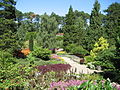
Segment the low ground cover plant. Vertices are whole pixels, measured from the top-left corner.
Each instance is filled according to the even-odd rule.
[[[68,90],[66,88],[73,86],[77,86],[82,84],[83,83],[87,81],[88,80],[81,80],[83,81],[77,80],[69,80],[65,82],[64,81],[54,82],[50,83],[50,87],[49,90],[55,90],[53,89],[60,90],[58,89],[64,90]]]
[[[109,80],[98,80],[94,81],[88,80],[90,81],[87,81],[78,86],[74,86],[69,88],[69,90],[77,90],[75,89],[80,90],[89,90],[87,89],[92,90],[117,90],[117,88],[113,86]]]
[[[67,72],[67,70],[68,70],[72,67],[68,64],[48,64],[50,65],[37,66],[36,67],[40,72],[40,73],[44,74],[44,73],[53,71],[56,72]]]
[[[120,86],[115,83],[111,83],[110,80],[94,80],[96,81],[90,80],[70,80],[65,82],[61,81],[57,82],[52,82],[50,85],[50,86],[49,90],[55,90],[53,89],[58,90],[60,90],[58,89],[63,90],[120,90]]]

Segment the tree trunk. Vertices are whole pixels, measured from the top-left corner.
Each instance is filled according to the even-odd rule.
[[[33,51],[33,47],[34,43],[33,36],[31,34],[29,41],[29,47],[30,51]]]

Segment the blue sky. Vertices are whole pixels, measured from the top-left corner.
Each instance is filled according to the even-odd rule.
[[[73,8],[73,10],[77,10],[86,12],[90,14],[93,7],[93,5],[95,1],[96,0],[17,0],[17,3],[16,8],[21,11],[24,12],[29,12],[31,11],[37,14],[41,14],[40,15],[45,13],[46,12],[47,14],[51,14],[51,12],[53,12],[59,15],[65,16],[63,15],[67,14],[68,10],[71,4]],[[120,3],[120,0],[98,0],[101,5],[101,12],[106,9],[107,9],[108,6],[113,3],[116,2]]]

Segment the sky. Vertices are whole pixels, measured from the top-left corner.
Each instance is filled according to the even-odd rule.
[[[83,11],[90,14],[93,7],[93,5],[95,1],[96,0],[15,0],[17,1],[16,8],[24,13],[25,12],[30,12],[30,11],[40,15],[44,14],[45,12],[50,15],[53,12],[61,16],[65,16],[66,13],[67,15],[70,5],[72,5],[74,11],[75,10]],[[103,14],[103,10],[107,9],[109,5],[110,5],[115,2],[116,2],[120,3],[120,0],[98,0],[101,6],[101,10],[100,10]]]

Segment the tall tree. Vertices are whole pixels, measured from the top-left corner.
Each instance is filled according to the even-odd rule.
[[[75,39],[74,40],[75,44],[80,45],[84,46],[83,45],[83,41],[85,36],[85,31],[86,27],[84,19],[81,17],[79,17],[75,19],[75,29],[76,33],[75,31],[74,36]]]
[[[55,17],[57,22],[59,23],[57,24],[62,24],[63,22],[63,17],[58,15],[53,12],[52,12],[50,16],[51,17]]]
[[[120,3],[114,3],[112,4],[108,7],[109,8],[104,11],[107,13],[105,24],[105,26],[108,38],[108,43],[109,41],[110,45],[115,45],[116,47],[116,51],[115,56],[116,54],[115,58],[119,60],[120,58]],[[120,62],[118,60],[116,63],[117,65],[115,66],[119,66]]]
[[[53,12],[52,12],[50,16],[51,17],[55,17],[57,22],[58,22],[58,25],[59,29],[58,33],[63,33],[62,28],[64,21],[64,17],[62,16],[60,16],[56,14]]]
[[[37,37],[36,38],[38,46],[42,46],[44,48],[56,48],[57,47],[56,44],[57,46],[56,42],[57,44],[56,38],[56,34],[58,31],[58,24],[55,17],[52,17],[48,16],[45,12],[45,14],[41,16],[41,21],[39,31],[37,34]]]
[[[14,19],[16,17],[15,12],[15,8],[16,2],[13,0],[0,0],[0,17],[4,17],[6,19]]]
[[[117,37],[119,36],[120,38],[120,3],[114,3],[112,4],[108,7],[109,8],[104,11],[107,13],[106,21],[105,22],[105,26],[108,37],[109,40],[108,40],[111,45],[116,43]]]
[[[21,25],[18,29],[17,36],[18,34],[19,42],[23,42],[22,43],[27,40],[29,41],[29,48],[32,52],[33,50],[34,40],[35,34],[38,28],[38,23],[40,22],[36,19],[39,18],[36,16],[39,16],[35,14],[32,12],[28,12],[30,13],[26,13],[25,12],[24,17],[26,20],[22,21],[21,24]]]
[[[64,39],[63,43],[65,47],[70,44],[74,44],[73,43],[78,45],[82,45],[83,38],[85,34],[85,21],[82,16],[76,16],[76,15],[73,10],[71,5],[68,12],[68,13],[65,18],[65,23],[63,27],[64,36],[63,41]]]
[[[63,26],[64,38],[64,46],[67,46],[69,44],[75,43],[74,42],[75,39],[74,34],[78,32],[75,31],[75,17],[72,6],[70,6],[68,13],[67,15],[66,13],[65,21],[65,25]]]
[[[100,9],[100,2],[99,4],[98,0],[96,0],[94,4],[94,7],[91,13],[90,18],[90,28],[96,30],[96,29],[101,27],[102,23]]]
[[[85,11],[80,11],[76,10],[74,11],[76,18],[76,19],[80,17],[84,20],[84,25],[86,29],[88,26],[88,20],[90,19],[90,15],[89,14],[84,12]]]
[[[0,3],[0,48],[2,49],[11,48],[15,46],[16,46],[16,40],[15,36],[17,29],[16,30],[16,25],[15,21],[14,21],[16,17],[15,14],[15,1],[13,0],[1,0]]]
[[[87,33],[86,40],[85,40],[87,45],[86,46],[88,47],[85,47],[89,50],[91,50],[93,47],[95,42],[102,36],[103,36],[104,32],[104,29],[102,27],[102,14],[100,12],[100,2],[99,4],[98,0],[96,0],[94,4],[94,7],[91,13],[90,18],[90,24],[88,28],[87,29]]]

